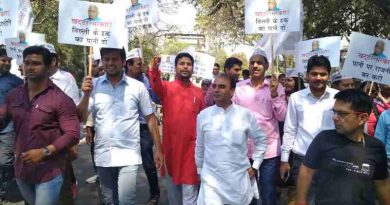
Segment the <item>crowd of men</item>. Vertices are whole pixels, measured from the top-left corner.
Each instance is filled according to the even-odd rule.
[[[10,73],[11,61],[4,48],[0,49],[0,198],[4,199],[6,190],[14,177],[27,204],[36,205],[74,204],[74,187],[76,182],[71,163],[77,156],[77,144],[80,138],[81,124],[86,130],[86,142],[91,145],[92,158],[99,181],[102,203],[106,205],[136,205],[136,182],[141,164],[144,168],[150,187],[150,198],[147,205],[158,204],[160,193],[158,185],[158,170],[166,180],[169,205],[244,205],[253,204],[274,205],[278,203],[280,195],[279,187],[288,186],[288,204],[304,205],[313,204],[321,205],[348,204],[374,205],[378,200],[381,204],[390,205],[389,165],[390,161],[390,111],[386,111],[390,106],[390,86],[366,82],[361,84],[354,79],[336,73],[331,76],[331,64],[325,56],[314,56],[309,59],[305,77],[292,71],[278,76],[273,72],[266,74],[272,68],[264,51],[256,49],[249,60],[249,69],[242,71],[243,61],[234,57],[227,58],[221,74],[219,65],[215,64],[213,71],[214,79],[203,80],[201,88],[190,82],[193,72],[194,58],[188,53],[179,53],[175,60],[175,80],[163,81],[159,66],[161,60],[158,56],[154,57],[148,69],[144,70],[144,60],[139,56],[127,55],[124,49],[104,48],[100,50],[101,60],[93,62],[93,75],[84,78],[81,88],[83,95],[79,97],[77,85],[71,74],[60,69],[58,56],[54,47],[49,45],[27,47],[23,52],[23,67],[24,81]],[[159,122],[153,104],[162,104],[162,136],[159,130]],[[245,78],[239,82],[241,71]],[[330,79],[333,88],[328,86]]]

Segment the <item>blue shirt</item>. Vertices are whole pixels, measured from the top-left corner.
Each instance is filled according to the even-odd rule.
[[[153,91],[150,85],[149,79],[144,75],[146,74],[142,74],[139,79],[138,77],[137,80],[143,83],[147,89],[151,98],[152,101],[156,104],[160,104],[160,101],[158,97]],[[146,121],[141,112],[139,118],[141,124],[146,124]]]
[[[135,165],[142,163],[140,151],[140,130],[139,113],[146,115],[151,115],[153,111],[149,94],[143,83],[124,75],[120,81],[114,87],[106,75],[104,75],[93,80],[93,90],[90,96],[88,109],[92,114],[95,124],[96,135],[95,142],[95,160],[96,166],[105,167],[113,167]]]
[[[376,126],[375,135],[375,137],[384,143],[385,145],[387,156],[388,159],[390,159],[390,110],[387,110],[381,114]]]
[[[14,88],[18,87],[19,85],[23,84],[23,80],[16,76],[16,75],[11,74],[8,74],[4,75],[0,75],[0,106],[4,104],[4,100],[7,93]],[[13,124],[11,121],[5,129],[1,130],[0,133],[5,133],[13,131]]]
[[[387,56],[382,53],[378,54],[373,53],[372,55],[373,55],[380,58],[387,58]]]

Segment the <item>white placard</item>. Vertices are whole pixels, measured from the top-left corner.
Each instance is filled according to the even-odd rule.
[[[125,1],[131,4],[127,4],[126,15],[126,26],[128,27],[130,31],[134,31],[136,33],[143,30],[151,29],[153,24],[154,24],[159,20],[158,11],[157,0],[134,0],[130,1]]]
[[[343,67],[342,72],[345,76],[357,78],[366,81],[373,81],[379,83],[386,84],[390,84],[390,41],[383,39],[355,32],[351,34],[351,39],[346,59]]]
[[[17,35],[18,20],[19,4],[19,0],[1,0],[0,3],[0,43],[4,45],[4,40],[7,38],[15,38]]]
[[[31,32],[33,28],[34,17],[30,0],[20,0],[19,4],[18,19],[18,30],[20,31]]]
[[[175,55],[161,55],[161,60],[159,68],[161,72],[166,73],[175,73]]]
[[[45,36],[44,34],[34,33],[28,33],[20,32],[18,38],[9,38],[5,39],[5,44],[7,52],[7,55],[12,58],[16,59],[16,63],[19,65],[22,64],[23,60],[23,56],[22,56],[24,49],[30,46],[37,45],[41,45],[45,43]]]
[[[245,34],[270,33],[276,33],[287,32],[300,31],[301,25],[301,0],[245,0]]]
[[[127,47],[128,38],[127,31],[124,20],[125,13],[125,9],[118,4],[108,4],[71,0],[60,0],[59,11],[58,40],[59,43],[87,46],[93,46],[113,48],[118,48]]]
[[[310,57],[317,55],[322,55],[328,58],[331,64],[331,67],[340,67],[340,47],[341,37],[324,37],[326,38],[321,38],[308,40],[297,43],[295,47],[296,63],[296,68],[298,72],[305,73],[307,69],[307,63]]]
[[[215,57],[211,56],[207,54],[196,52],[194,58],[195,61],[194,64],[193,72],[195,76],[200,77],[204,79],[208,79],[212,80],[213,78],[212,72],[215,61]]]
[[[193,75],[205,79],[213,79],[213,77],[212,72],[215,61],[215,57],[202,53],[193,51],[189,51],[188,49],[181,52],[186,52],[188,53],[194,58]],[[161,55],[160,71],[166,73],[175,73],[175,66],[174,62],[175,60],[176,55]]]

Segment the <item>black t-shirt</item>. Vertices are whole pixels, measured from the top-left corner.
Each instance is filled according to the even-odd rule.
[[[363,142],[355,142],[349,139],[345,136],[336,132],[336,130],[327,130],[318,134],[311,144],[306,154],[305,158],[304,165],[312,169],[317,169],[315,197],[316,205],[333,205],[337,204],[348,205],[375,205],[374,180],[382,180],[388,178],[386,153],[384,145],[378,140],[365,134],[365,146]]]

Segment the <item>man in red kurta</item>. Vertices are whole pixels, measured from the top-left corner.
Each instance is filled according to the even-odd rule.
[[[157,58],[153,59],[152,67],[149,71],[150,83],[153,90],[162,100],[163,112],[163,153],[165,157],[166,174],[168,189],[168,199],[170,205],[195,205],[196,203],[199,181],[196,168],[194,154],[195,150],[196,130],[196,119],[197,115],[204,107],[204,96],[202,90],[191,83],[190,79],[193,72],[194,59],[189,53],[181,53],[176,56],[175,63],[176,79],[172,82],[162,82],[161,75],[158,69],[160,60]]]

